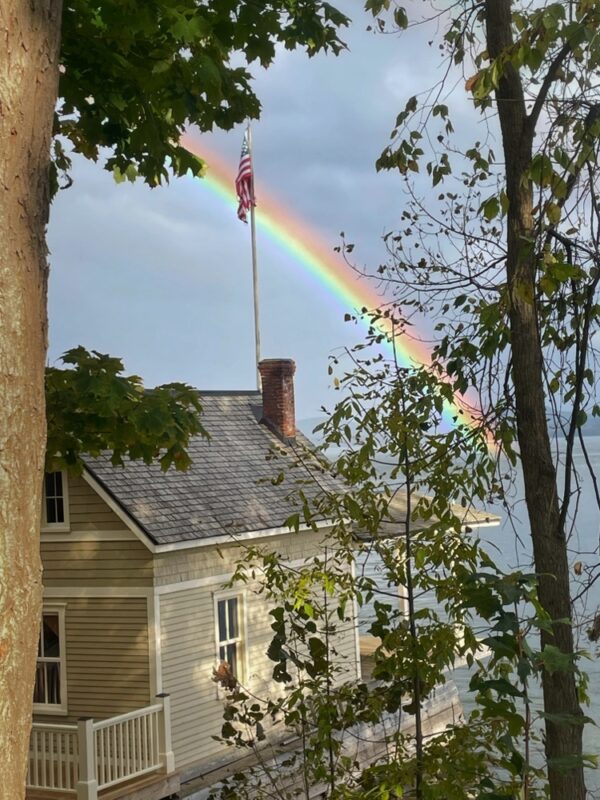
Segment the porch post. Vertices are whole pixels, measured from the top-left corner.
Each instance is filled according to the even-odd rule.
[[[79,757],[79,769],[78,782],[76,787],[77,793],[77,800],[97,800],[98,796],[98,787],[96,771],[93,723],[93,718],[79,718],[77,724],[78,751]]]
[[[161,693],[156,696],[162,707],[162,724],[159,725],[159,755],[166,774],[170,774],[174,772],[175,768],[175,761],[174,754],[172,750],[171,731],[170,700],[170,695],[167,693]]]

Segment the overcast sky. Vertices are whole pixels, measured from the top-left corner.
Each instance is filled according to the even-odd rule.
[[[65,350],[78,344],[124,358],[127,370],[141,375],[147,386],[178,379],[206,389],[254,388],[252,297],[249,231],[221,198],[199,181],[188,178],[173,181],[169,187],[152,190],[143,185],[115,185],[110,174],[93,164],[76,160],[73,187],[61,193],[53,205],[49,236],[52,268],[50,290],[50,362]],[[254,66],[256,91],[263,105],[262,118],[252,126],[258,201],[262,185],[279,199],[287,211],[315,230],[333,249],[341,231],[355,244],[360,262],[373,265],[383,258],[382,234],[396,226],[406,198],[398,175],[376,173],[374,162],[387,142],[395,117],[410,95],[439,77],[423,31],[414,31],[404,37],[375,35],[366,31],[368,19],[359,0],[337,3],[355,19],[345,38],[351,49],[337,58],[323,55],[310,60],[303,54],[283,51],[268,72]],[[262,233],[258,240],[263,357],[293,357],[297,363],[297,417],[312,417],[333,400],[327,368],[329,355],[360,339],[360,331],[343,321],[345,309],[325,286],[309,276],[303,264]],[[206,141],[236,169],[244,130],[206,134]]]

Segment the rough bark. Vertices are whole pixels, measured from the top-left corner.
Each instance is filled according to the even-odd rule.
[[[50,142],[57,89],[61,10],[62,0],[0,0],[0,393],[1,401],[0,420],[0,742],[1,764],[0,798],[14,800],[24,796],[33,689],[41,600],[41,572],[39,541],[42,476],[45,441],[44,372],[46,349],[46,304],[47,258],[45,234],[49,206],[48,175]]]
[[[541,649],[550,644],[569,654],[573,653],[573,634],[570,622],[557,622],[572,619],[566,537],[560,516],[555,466],[553,461],[545,407],[543,376],[543,354],[539,333],[535,294],[536,258],[534,247],[533,193],[528,174],[533,152],[534,118],[528,117],[519,73],[510,65],[505,70],[496,93],[506,167],[506,191],[509,200],[506,267],[510,301],[510,322],[517,429],[524,477],[526,501],[530,525],[540,601],[553,620],[552,630],[541,634]],[[547,714],[581,716],[574,674],[562,671],[542,674],[544,709]],[[486,0],[487,47],[492,59],[512,45],[511,0]],[[582,754],[582,728],[580,724],[558,723],[545,719],[545,749],[548,760]],[[549,766],[548,773],[551,800],[584,800],[586,793],[582,766],[561,772]]]

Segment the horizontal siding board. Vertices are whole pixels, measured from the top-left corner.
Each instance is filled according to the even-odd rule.
[[[142,543],[137,539],[127,540],[118,539],[110,542],[110,547],[112,551],[148,552]],[[98,553],[98,549],[100,542],[93,541],[87,540],[79,541],[78,545],[82,554],[87,551],[95,555]],[[61,551],[69,552],[72,546],[71,542],[67,540],[53,541],[53,549],[58,552]]]
[[[73,627],[79,626],[83,630],[88,627],[90,622],[94,622],[96,620],[102,620],[106,627],[106,631],[109,632],[114,629],[115,632],[122,632],[137,631],[139,628],[139,622],[146,619],[143,617],[129,618],[125,621],[117,620],[111,620],[107,622],[106,616],[103,617],[98,614],[93,615],[91,614],[83,620],[74,620]]]
[[[121,664],[126,665],[130,663],[130,653],[126,651],[118,651],[114,649],[108,650],[103,654],[96,652],[93,653],[93,658],[95,663],[105,663],[118,665]],[[91,656],[89,647],[87,648],[69,648],[69,655],[70,663],[76,664],[83,668],[88,668],[90,664],[90,660]]]
[[[81,547],[76,548],[78,559],[86,561],[94,561],[101,564],[103,569],[129,569],[126,560],[130,558],[143,562],[138,566],[152,574],[152,565],[150,559],[147,564],[142,554],[134,551],[118,552],[114,546],[115,542],[103,542],[103,549],[88,553],[83,553]],[[74,561],[71,557],[72,547],[66,552],[57,552],[47,547],[45,554],[45,560],[47,564],[51,564],[54,569],[61,569],[74,570],[81,569],[81,564]],[[77,544],[86,544],[82,542]]]
[[[127,530],[120,519],[100,501],[98,504],[87,504],[84,511],[83,507],[76,515],[81,522],[110,522],[112,526],[113,530]],[[72,530],[76,530],[77,525],[71,525]],[[74,517],[71,512],[71,519]]]
[[[135,584],[131,583],[127,579],[132,577],[132,568],[127,566],[123,563],[124,559],[117,568],[107,567],[100,559],[93,564],[85,565],[80,565],[79,571],[75,565],[60,564],[53,566],[46,563],[44,572],[46,577],[50,575],[56,579],[62,576],[68,579],[72,579],[78,576],[81,579],[100,580],[105,577],[110,579],[121,578],[123,585],[146,585],[147,578],[152,580],[152,574],[150,570],[139,570]],[[86,572],[92,574],[87,575]]]
[[[110,587],[116,590],[125,585],[123,579],[104,577],[95,579],[75,578],[71,579],[63,577],[56,579],[48,578],[44,577],[43,581],[45,586],[54,590],[62,587],[74,589],[84,589],[87,587],[91,589],[101,589],[106,587]],[[150,587],[152,582],[150,578],[149,579],[136,581],[134,585],[140,587]]]
[[[144,707],[150,704],[149,698],[138,693],[136,696],[138,701],[132,703],[132,684],[128,687],[115,687],[103,684],[101,688],[105,694],[110,696],[110,712],[107,712],[105,702],[91,699],[88,691],[75,694],[69,691],[69,696],[72,703],[87,706],[91,703],[100,706],[104,709],[104,716],[111,716],[115,713],[114,708],[116,703],[127,705],[127,710],[130,711]]]
[[[149,676],[149,671],[140,669],[128,669],[126,675],[114,674],[107,674],[107,671],[97,667],[94,669],[88,669],[87,673],[89,680],[101,680],[105,685],[117,688],[123,686],[130,687],[132,681],[138,680],[147,680]],[[69,695],[73,694],[69,689]]]
[[[115,528],[115,523],[111,520],[98,520],[94,517],[89,521],[79,523],[76,529],[71,528],[72,533],[86,533],[91,531],[114,532],[123,533],[123,527]]]
[[[197,615],[212,607],[212,597],[209,596],[215,591],[219,591],[219,586],[213,587],[206,587],[205,592],[207,596],[200,596],[197,603],[186,601],[187,594],[182,592],[174,593],[175,602],[177,602],[177,595],[183,595],[179,601],[179,605],[175,608],[168,608],[161,612],[161,616],[175,621],[182,620],[194,621],[190,614]]]
[[[121,619],[123,605],[115,607],[107,607],[104,617],[99,613],[90,614],[84,618],[75,618],[72,623],[73,628],[81,629],[82,634],[91,624],[95,624],[98,621],[105,625],[106,630],[124,631],[131,629],[136,631],[139,630],[140,624],[146,622],[147,616],[136,613],[129,616],[125,619]],[[145,598],[130,598],[118,598],[122,600],[141,600],[145,604]],[[111,619],[105,615],[113,613],[118,617],[115,619]],[[80,598],[83,599],[92,599],[90,598]]]
[[[94,607],[81,611],[78,609],[74,609],[72,614],[73,624],[80,622],[82,625],[86,620],[95,618],[96,617],[105,619],[107,611],[113,610],[117,611],[122,608],[122,597],[112,597],[108,596],[103,598],[104,606],[100,609]],[[131,608],[128,613],[128,620],[142,619],[146,619],[146,611],[144,603],[140,603],[139,607]]]
[[[139,540],[124,540],[118,539],[109,541],[101,540],[94,541],[87,539],[70,542],[72,541],[64,540],[52,541],[52,550],[59,558],[61,552],[65,554],[70,554],[73,546],[76,543],[78,555],[82,558],[88,557],[93,558],[110,557],[113,553],[117,559],[126,554],[141,559],[145,557],[151,558],[151,554]]]

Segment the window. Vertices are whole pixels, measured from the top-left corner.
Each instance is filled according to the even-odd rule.
[[[243,597],[239,595],[216,597],[216,609],[217,659],[219,664],[227,663],[232,674],[240,680],[244,677],[244,654],[242,628]]]
[[[64,650],[64,608],[47,608],[43,611],[38,646],[37,664],[34,691],[34,710],[46,713],[66,713],[66,680]]]
[[[58,470],[57,472],[45,473],[44,481],[43,504],[43,530],[65,531],[69,531],[69,519],[67,485],[66,474]]]

